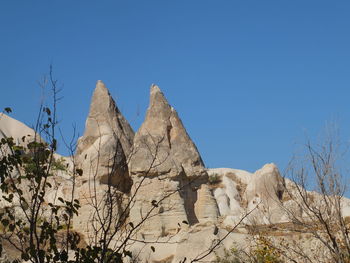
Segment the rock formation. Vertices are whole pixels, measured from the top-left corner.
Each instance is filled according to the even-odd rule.
[[[103,207],[105,202],[105,193],[109,186],[113,186],[113,189],[117,189],[121,194],[113,193],[119,196],[117,200],[123,200],[122,193],[129,193],[132,183],[128,170],[127,159],[132,149],[134,133],[131,127],[119,110],[109,92],[102,81],[98,81],[92,97],[89,114],[86,123],[84,135],[79,139],[77,148],[76,159],[77,165],[83,172],[77,183],[77,187],[78,197],[82,206],[80,209],[79,216],[74,221],[74,227],[78,230],[85,233],[91,231],[91,220],[94,220],[92,214],[93,209],[92,202],[95,206]]]
[[[35,131],[23,123],[18,121],[3,113],[0,113],[0,139],[2,138],[11,137],[13,138],[15,143],[18,144],[22,145],[24,142],[28,142],[34,140],[36,135],[38,142],[39,141],[43,141],[41,137],[37,134],[35,132]],[[21,141],[23,136],[26,136],[25,141]]]
[[[106,190],[112,188],[117,199],[112,215],[118,217],[121,211],[126,219],[116,227],[122,231],[129,229],[135,230],[130,238],[134,240],[127,245],[134,255],[138,255],[141,262],[164,263],[184,262],[184,258],[189,262],[215,245],[218,240],[225,237],[215,251],[220,254],[224,249],[247,247],[252,237],[249,230],[255,227],[270,231],[274,225],[284,226],[291,222],[284,209],[288,209],[292,215],[301,218],[308,216],[292,197],[296,191],[296,185],[289,180],[282,178],[276,165],[268,163],[254,173],[241,170],[226,168],[206,169],[197,148],[189,136],[176,111],[169,104],[158,86],[152,85],[150,95],[150,104],[144,121],[135,136],[132,129],[117,107],[114,101],[103,83],[98,81],[92,99],[84,135],[79,139],[76,155],[76,166],[84,171],[76,183],[76,193],[81,205],[78,217],[74,217],[73,228],[89,241],[91,226],[96,226],[92,213],[104,205]],[[48,190],[46,197],[50,203],[59,197],[68,197],[72,192],[70,173],[75,165],[65,159],[69,172],[59,171],[50,180],[54,180],[56,191]],[[23,135],[34,134],[32,129],[4,114],[0,114],[0,139],[4,137],[14,137],[16,142],[20,142]],[[272,239],[279,244],[281,240],[298,241],[302,248],[310,249],[310,239],[307,234],[295,235],[289,232],[280,239],[272,234]],[[350,217],[350,199],[344,198],[341,203],[340,208],[344,216]],[[322,204],[323,200],[318,192],[306,192],[313,202]],[[203,260],[208,261],[216,259],[213,253]],[[231,231],[243,217],[243,224]],[[0,199],[0,208],[7,204]],[[125,237],[110,243],[115,245]],[[5,249],[10,255],[11,246]],[[97,204],[94,209],[90,202]],[[54,158],[63,158],[56,154]]]
[[[204,222],[209,221],[214,222],[217,220],[219,213],[216,201],[208,185],[206,184],[202,184],[197,192],[198,199],[197,200],[195,204],[195,214],[198,219],[199,222]]]
[[[275,164],[271,163],[272,164],[266,164],[260,169],[256,171],[253,175],[249,184],[247,185],[246,194],[245,193],[248,202],[252,202],[255,198],[259,198],[259,199],[264,201],[270,207],[274,201],[282,199],[283,194],[284,190],[284,181],[280,174],[278,169]]]
[[[220,184],[213,186],[214,195],[219,208],[220,215],[225,217],[225,223],[229,225],[234,225],[239,221],[246,211],[254,210],[252,214],[244,220],[248,224],[259,224],[280,222],[283,212],[280,206],[280,202],[282,198],[285,187],[284,180],[281,176],[277,167],[273,164],[267,164],[254,173],[249,173],[245,171],[233,169],[212,169],[208,171],[210,177],[217,176],[220,180]],[[259,209],[254,209],[256,207]]]
[[[129,175],[127,163],[127,157],[130,153],[133,142],[134,133],[131,127],[119,110],[109,92],[102,81],[98,81],[91,100],[90,111],[86,123],[84,135],[79,139],[77,149],[77,161],[79,166],[83,169],[84,173],[83,177],[85,181],[90,180],[94,177],[102,184],[111,184],[124,192],[128,192],[131,185],[131,181]]]
[[[247,200],[248,204],[248,209],[252,209],[254,207],[259,203],[259,209],[251,216],[255,218],[254,219],[253,224],[256,220],[259,223],[266,223],[266,224],[279,222],[281,219],[281,215],[283,212],[279,203],[283,196],[285,185],[284,180],[281,176],[277,166],[271,163],[272,164],[267,164],[253,174],[251,181],[247,186],[245,196]]]
[[[211,192],[203,183],[207,183],[207,174],[203,162],[197,149],[187,133],[176,111],[169,104],[158,86],[152,85],[150,93],[150,103],[145,120],[136,134],[134,141],[134,151],[130,158],[129,168],[133,177],[134,185],[132,195],[136,195],[136,201],[130,212],[130,220],[139,222],[144,214],[152,208],[151,201],[160,202],[159,207],[153,213],[161,213],[145,224],[143,235],[147,232],[153,235],[155,233],[162,236],[175,233],[183,222],[191,225],[202,220],[215,220],[218,214],[216,204]],[[204,205],[204,201],[209,201]]]
[[[134,144],[135,153],[131,157],[129,168],[132,174],[144,175],[147,170],[147,177],[154,174],[159,175],[165,174],[168,176],[176,177],[183,173],[186,177],[197,176],[205,176],[206,174],[203,162],[197,149],[187,133],[175,109],[170,106],[158,86],[152,84],[150,95],[150,103],[145,120],[136,134]]]

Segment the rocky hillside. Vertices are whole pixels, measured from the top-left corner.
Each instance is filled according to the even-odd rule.
[[[79,167],[84,172],[76,181],[75,194],[82,205],[72,227],[81,234],[87,243],[92,242],[95,236],[100,234],[101,216],[110,215],[105,210],[111,199],[106,198],[106,192],[112,192],[115,206],[111,207],[115,225],[107,231],[112,232],[116,230],[122,234],[115,234],[112,244],[116,246],[122,242],[128,226],[139,227],[131,234],[129,249],[143,262],[180,262],[185,258],[189,261],[200,258],[214,247],[218,254],[223,253],[224,248],[239,247],[247,247],[256,233],[252,229],[265,228],[265,234],[269,235],[279,242],[277,236],[282,236],[293,241],[297,237],[289,231],[287,235],[280,230],[292,222],[291,214],[301,218],[307,217],[302,208],[297,206],[293,196],[298,190],[292,182],[282,177],[276,165],[269,163],[253,173],[237,169],[225,168],[207,169],[195,145],[191,139],[175,109],[171,106],[158,86],[152,85],[150,92],[150,103],[144,121],[136,134],[122,114],[102,81],[98,81],[92,99],[83,136],[78,141],[76,155],[71,159],[64,157],[69,169],[74,166]],[[33,134],[33,130],[3,113],[0,117],[0,137],[14,137],[18,143],[23,135]],[[64,196],[72,191],[72,186],[66,174],[62,172],[57,175],[59,195]],[[350,216],[349,201],[344,198],[341,209],[344,216]],[[307,192],[317,202],[323,198],[314,192]],[[210,253],[202,260],[209,261],[216,257],[214,253]],[[305,242],[304,248],[311,251],[310,243]],[[301,240],[308,237],[298,234]]]

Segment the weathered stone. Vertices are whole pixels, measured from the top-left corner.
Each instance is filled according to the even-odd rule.
[[[280,202],[282,198],[285,187],[284,180],[281,176],[277,167],[273,164],[267,164],[253,174],[241,170],[224,168],[210,169],[208,173],[210,177],[216,176],[220,179],[220,183],[214,190],[214,195],[220,211],[220,215],[225,216],[224,223],[227,225],[234,225],[241,220],[242,216],[248,211],[252,211],[248,217],[243,221],[248,224],[262,224],[275,223],[281,221],[283,213]]]
[[[298,193],[297,185],[289,180],[281,177],[277,167],[273,164],[268,164],[253,173],[235,169],[221,168],[206,170],[197,149],[187,133],[175,110],[170,106],[157,86],[152,86],[150,104],[145,121],[138,132],[133,145],[134,134],[130,126],[121,114],[103,83],[98,81],[93,97],[84,135],[79,141],[76,157],[78,165],[84,172],[73,189],[71,173],[75,165],[67,159],[55,154],[55,159],[64,161],[68,171],[58,171],[48,179],[53,189],[46,189],[45,202],[56,203],[57,198],[70,199],[74,189],[78,194],[81,206],[78,217],[73,218],[73,228],[83,234],[88,242],[97,237],[92,229],[100,226],[94,213],[100,212],[104,216],[106,211],[105,207],[106,193],[112,185],[114,199],[113,222],[119,222],[114,219],[119,217],[121,224],[116,224],[112,230],[121,230],[122,236],[128,228],[134,230],[127,245],[140,262],[167,263],[191,261],[206,254],[222,238],[214,253],[210,253],[201,260],[206,261],[215,260],[215,255],[225,256],[224,248],[242,249],[256,245],[254,238],[251,234],[252,227],[257,227],[271,231],[279,224],[279,227],[288,226],[291,221],[291,216],[308,220],[308,213],[298,203],[302,202]],[[323,245],[316,238],[311,238],[307,233],[301,234],[288,232],[283,236],[275,235],[271,232],[269,240],[281,245],[281,240],[295,242],[307,253],[317,253],[328,259],[322,250]],[[23,135],[34,134],[33,130],[21,123],[0,113],[0,137],[14,137],[19,144]],[[305,191],[314,205],[322,207],[324,200],[320,193]],[[340,208],[345,218],[350,215],[350,200],[344,197],[340,202]],[[112,239],[111,246],[118,245],[124,237]],[[18,218],[23,216],[20,209],[14,209],[14,215]],[[8,257],[13,247],[4,244]],[[14,197],[13,206],[20,207],[18,198]],[[0,201],[0,208],[8,204],[5,199]],[[25,193],[26,185],[22,180],[22,188]],[[127,158],[131,158],[131,164],[127,166]],[[119,211],[125,211],[121,217]],[[237,227],[238,221],[243,223]],[[49,216],[46,212],[42,216]]]
[[[281,199],[284,191],[284,181],[280,174],[278,168],[274,163],[264,165],[261,169],[260,169],[255,172],[251,179],[251,181],[248,185],[246,191],[246,197],[249,202],[258,196],[267,203],[269,204],[274,201]]]
[[[258,170],[252,175],[251,180],[248,184],[244,195],[246,199],[248,211],[255,209],[248,218],[249,223],[254,224],[267,224],[279,222],[284,212],[280,204],[280,200],[282,199],[285,188],[284,180],[275,164],[271,163],[272,164],[265,164],[262,168]]]
[[[141,232],[145,235],[155,233],[161,236],[171,235],[178,231],[179,225],[183,222],[192,225],[199,221],[196,212],[195,204],[199,196],[197,191],[203,183],[206,183],[207,175],[203,162],[197,149],[187,133],[177,113],[168,103],[163,94],[157,86],[152,85],[150,95],[150,103],[144,122],[136,134],[134,141],[134,152],[131,154],[129,168],[133,177],[134,183],[133,189],[131,193],[132,196],[136,195],[135,202],[130,212],[130,220],[135,223],[141,221],[145,213],[152,209],[151,200],[158,201],[163,200],[159,205],[159,209],[153,209],[152,214],[152,219],[148,220],[144,224]],[[203,191],[197,207],[202,219],[216,216],[205,210],[202,200],[214,200],[209,198],[210,192]]]
[[[130,222],[136,225],[143,221],[143,224],[138,234],[145,238],[148,237],[162,237],[176,234],[183,221],[188,221],[188,219],[185,208],[185,203],[179,190],[179,182],[167,179],[161,180],[144,177],[135,177],[132,189],[132,195],[134,198],[130,212]]]
[[[134,145],[134,152],[131,158],[129,167],[132,174],[146,175],[157,175],[166,174],[169,176],[175,177],[183,173],[187,176],[205,176],[206,173],[203,162],[197,149],[187,133],[175,109],[170,106],[158,86],[152,85],[150,97],[150,103],[145,120],[135,136]]]
[[[120,112],[110,94],[102,81],[98,81],[92,98],[89,115],[87,119],[84,135],[79,139],[77,149],[77,163],[84,170],[83,179],[85,182],[89,180],[95,179],[102,184],[110,184],[124,192],[128,192],[131,185],[127,163],[127,158],[131,151],[134,135],[132,128]]]
[[[116,205],[121,206],[124,199],[122,193],[129,193],[132,183],[129,173],[127,163],[127,159],[132,149],[134,133],[132,129],[117,107],[109,92],[102,81],[98,81],[93,94],[89,113],[84,134],[79,140],[76,154],[77,166],[83,170],[83,174],[77,182],[77,189],[78,197],[82,206],[79,211],[79,217],[74,218],[74,228],[82,232],[87,236],[93,235],[92,230],[92,224],[98,226],[97,218],[96,214],[98,210],[103,211],[107,199],[106,194],[109,186],[114,187],[110,192],[114,195],[120,196]],[[121,211],[114,211],[112,212],[117,214]],[[116,192],[117,189],[120,193]]]
[[[195,213],[197,217],[199,222],[212,221],[216,221],[218,217],[219,213],[216,201],[212,193],[209,188],[207,184],[202,184],[200,188],[197,192],[198,198],[195,204]]]
[[[11,137],[13,138],[15,143],[20,145],[24,145],[29,142],[34,140],[44,142],[44,140],[32,129],[23,123],[17,120],[12,118],[4,113],[0,113],[0,139],[3,138],[7,138]],[[25,136],[24,140],[21,139]]]

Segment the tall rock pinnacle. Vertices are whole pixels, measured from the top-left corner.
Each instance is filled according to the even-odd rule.
[[[100,183],[105,184],[111,184],[123,191],[128,191],[131,182],[129,176],[126,159],[130,152],[133,143],[134,133],[131,127],[119,110],[109,92],[102,81],[98,81],[92,97],[89,114],[87,120],[84,135],[78,140],[77,155],[78,163],[84,171],[84,178],[88,180],[95,176]]]
[[[134,152],[131,158],[129,166],[132,174],[143,174],[148,171],[150,175],[153,174],[167,174],[171,176],[177,176],[181,174],[188,176],[199,176],[205,174],[205,170],[203,162],[197,149],[187,133],[176,111],[169,104],[158,86],[152,84],[150,94],[150,103],[145,120],[135,136],[134,145]]]
[[[203,192],[197,194],[197,190],[207,179],[207,173],[199,153],[186,131],[176,111],[171,107],[158,86],[152,84],[150,92],[150,103],[143,123],[137,132],[134,139],[133,153],[130,155],[129,170],[133,180],[134,184],[131,190],[131,194],[137,193],[134,204],[130,210],[130,221],[135,225],[142,221],[143,215],[152,210],[152,205],[149,200],[156,200],[160,201],[159,206],[160,216],[153,216],[157,214],[156,211],[152,214],[152,218],[145,223],[142,234],[147,235],[162,236],[170,234],[176,234],[180,223],[186,221],[191,225],[195,224],[205,217],[209,217],[200,204],[196,206],[195,204],[198,199],[203,200],[202,196],[198,196]],[[170,194],[172,198],[165,198]]]

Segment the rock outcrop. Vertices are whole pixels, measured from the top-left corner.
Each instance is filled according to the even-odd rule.
[[[195,214],[198,219],[200,223],[208,221],[214,222],[217,220],[219,213],[216,201],[208,185],[203,183],[197,193],[198,198],[195,204]]]
[[[264,201],[267,205],[271,205],[277,200],[283,199],[282,198],[285,186],[284,184],[284,180],[281,176],[279,170],[275,164],[271,163],[272,164],[266,164],[260,169],[256,171],[253,175],[249,184],[247,185],[246,194],[245,193],[248,202],[252,202],[254,199],[258,198]]]
[[[285,188],[284,180],[275,164],[271,163],[265,165],[254,173],[251,179],[251,181],[248,185],[245,193],[245,197],[247,201],[248,205],[248,209],[252,209],[258,205],[260,208],[255,210],[249,218],[253,221],[250,223],[263,223],[267,224],[281,222],[281,216],[283,213],[280,203],[282,199]]]
[[[150,93],[150,103],[145,120],[136,134],[134,141],[134,151],[130,157],[129,169],[132,175],[134,183],[132,195],[136,195],[135,202],[130,212],[130,220],[137,223],[143,218],[143,214],[152,209],[154,214],[159,213],[159,216],[154,217],[146,223],[142,231],[143,235],[156,233],[161,236],[176,233],[183,222],[191,225],[203,220],[215,220],[218,214],[216,204],[211,192],[204,184],[208,178],[203,162],[197,149],[187,133],[176,111],[169,104],[158,86],[152,85]],[[152,208],[152,201],[159,203],[157,209]]]
[[[210,178],[217,177],[220,182],[216,185],[212,186],[215,198],[219,209],[220,215],[225,217],[224,222],[228,225],[235,225],[247,211],[254,210],[244,221],[248,224],[266,224],[280,222],[282,221],[281,215],[283,214],[280,201],[282,199],[285,188],[284,180],[281,176],[277,167],[273,164],[267,164],[254,173],[250,173],[241,170],[224,168],[212,169],[208,171]]]
[[[150,104],[144,121],[136,135],[117,107],[114,101],[103,83],[98,81],[92,99],[84,135],[79,139],[75,163],[56,154],[54,160],[62,162],[66,168],[61,171],[56,171],[49,181],[53,188],[47,191],[45,201],[55,203],[58,197],[69,198],[74,190],[80,202],[79,216],[73,218],[73,227],[86,241],[97,240],[99,236],[94,231],[102,229],[100,221],[96,220],[96,212],[103,217],[110,211],[112,228],[108,228],[104,234],[108,235],[115,230],[120,230],[120,235],[114,236],[111,245],[116,246],[129,237],[127,249],[137,255],[140,262],[166,263],[189,262],[200,257],[215,246],[215,253],[210,253],[203,260],[208,261],[215,260],[215,254],[225,256],[224,249],[244,249],[257,243],[251,229],[260,229],[272,232],[271,241],[279,243],[286,240],[296,241],[300,247],[308,249],[314,246],[315,238],[311,244],[309,235],[281,231],[275,236],[274,227],[287,227],[291,221],[290,214],[299,218],[307,218],[307,214],[298,204],[296,184],[282,177],[276,165],[268,163],[254,173],[241,170],[226,168],[206,169],[197,148],[189,136],[176,111],[169,104],[159,87],[152,85],[150,95]],[[0,139],[4,137],[12,137],[20,144],[23,135],[34,135],[34,130],[0,112]],[[339,205],[344,216],[350,217],[350,200],[344,197]],[[306,191],[312,203],[321,206],[324,200],[319,193]],[[83,171],[73,188],[71,177],[75,164]],[[11,257],[12,247],[5,244],[7,254]],[[0,200],[0,208],[6,205],[6,200]],[[106,191],[112,189],[112,196],[107,196]],[[106,209],[106,203],[111,204],[110,210]],[[238,221],[243,223],[237,227]]]
[[[152,84],[150,95],[150,103],[145,120],[135,136],[134,145],[135,152],[131,158],[129,167],[132,174],[145,175],[146,171],[148,176],[166,174],[167,176],[176,177],[183,173],[186,177],[197,176],[205,176],[206,174],[203,162],[197,149],[187,133],[176,111],[169,104],[158,86]]]
[[[113,186],[113,193],[115,200],[118,200],[118,206],[122,206],[123,195],[129,193],[132,183],[128,170],[127,159],[132,149],[134,133],[131,127],[119,110],[109,92],[102,81],[98,81],[93,94],[84,134],[78,141],[76,157],[77,165],[84,172],[77,182],[77,191],[81,206],[78,217],[74,219],[74,228],[88,235],[92,229],[92,223],[95,223],[96,219],[92,212],[96,211],[96,207],[102,210],[105,205],[106,198],[105,193],[109,186]]]
[[[79,139],[76,153],[78,166],[80,166],[84,172],[83,177],[84,181],[90,180],[94,178],[101,184],[110,184],[117,188],[123,192],[129,192],[131,185],[131,181],[129,174],[127,162],[127,158],[131,151],[134,135],[132,128],[119,110],[109,92],[102,81],[98,81],[91,100],[90,111],[86,123],[84,135]]]
[[[35,131],[23,123],[18,121],[3,113],[0,113],[0,139],[2,138],[11,137],[13,138],[15,143],[21,145],[30,141],[36,140],[39,141],[43,141],[43,140],[39,135],[35,133]],[[25,140],[23,142],[22,137],[25,136]]]

